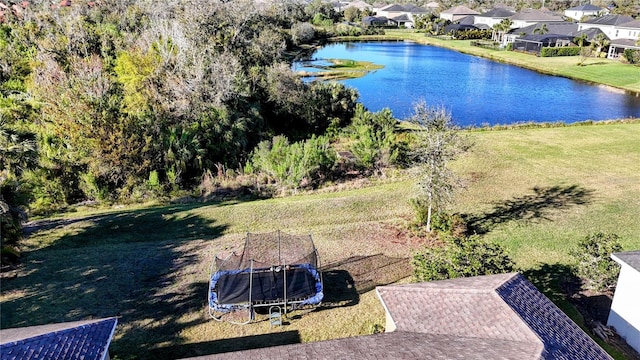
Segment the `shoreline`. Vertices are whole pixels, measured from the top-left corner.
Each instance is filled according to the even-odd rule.
[[[440,47],[466,54],[535,71],[543,74],[561,77],[609,88],[612,91],[622,91],[633,96],[640,97],[640,68],[626,64],[621,64],[616,60],[593,58],[587,59],[598,62],[577,66],[576,56],[568,57],[539,58],[532,55],[498,50],[491,50],[478,47],[471,47],[468,40],[445,40],[426,36],[424,33],[418,33],[414,31],[400,30],[388,30],[386,35],[366,35],[355,37],[338,37],[330,38],[329,42],[358,41],[412,41],[420,44]],[[637,75],[637,82],[629,86],[600,81],[588,76],[590,67],[601,65],[616,68],[613,70],[624,72],[618,77],[626,79],[633,75]],[[545,59],[545,67],[538,63],[537,59]]]

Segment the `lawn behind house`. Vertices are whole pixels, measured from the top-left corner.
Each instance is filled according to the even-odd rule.
[[[412,181],[398,174],[356,189],[334,189],[269,200],[188,204],[103,210],[85,210],[40,222],[24,245],[21,268],[3,274],[0,299],[2,328],[111,316],[120,316],[111,353],[125,359],[131,354],[140,359],[185,357],[224,351],[369,334],[384,326],[384,311],[372,288],[406,278],[411,273],[407,261],[417,243],[400,231],[413,217],[408,201],[413,195]],[[454,210],[464,215],[482,236],[505,245],[519,267],[568,312],[576,315],[554,288],[558,270],[566,270],[571,261],[568,253],[585,235],[597,231],[618,233],[625,250],[640,249],[640,226],[636,223],[640,207],[640,122],[546,128],[516,128],[509,130],[477,130],[468,132],[475,144],[472,154],[454,164],[457,171],[470,181]],[[266,320],[243,327],[209,320],[206,310],[209,266],[214,255],[240,249],[245,232],[267,232],[279,229],[294,234],[312,234],[323,264],[327,302],[319,309],[306,313],[295,312],[282,328],[270,329]]]

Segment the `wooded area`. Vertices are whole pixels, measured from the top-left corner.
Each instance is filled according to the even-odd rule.
[[[328,127],[342,128],[351,120],[359,94],[336,83],[303,83],[289,68],[293,45],[291,29],[323,9],[282,2],[257,5],[254,1],[241,0],[230,2],[109,1],[78,3],[68,6],[51,6],[49,2],[33,2],[4,13],[4,22],[0,23],[0,91],[3,207],[8,211],[19,211],[16,206],[30,203],[32,211],[49,211],[82,200],[139,200],[150,194],[194,188],[208,171],[216,173],[223,169],[241,170],[256,144],[280,134],[292,142],[323,134]]]

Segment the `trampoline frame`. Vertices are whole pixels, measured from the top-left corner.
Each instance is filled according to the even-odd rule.
[[[250,259],[250,267],[247,269],[242,269],[227,271],[215,271],[216,263],[215,258],[210,267],[208,299],[208,309],[210,317],[217,321],[227,321],[231,323],[243,325],[252,322],[255,318],[255,308],[277,306],[282,308],[285,315],[290,311],[305,308],[308,306],[316,306],[320,305],[324,295],[324,291],[322,275],[320,269],[320,259],[315,246],[311,240],[316,262],[316,267],[312,264],[276,264],[266,268],[254,268],[254,259]],[[249,292],[248,301],[234,304],[217,304],[218,292],[217,283],[222,275],[229,274],[239,274],[242,273],[249,273]],[[284,297],[268,301],[260,300],[254,300],[253,295],[253,286],[254,274],[265,272],[273,272],[277,273],[283,271],[283,289]],[[298,298],[290,299],[287,293],[287,271],[304,268],[315,281],[314,288],[316,289],[314,294],[303,299]],[[233,312],[239,311],[244,310],[249,312],[248,320],[240,321],[223,320],[224,315]],[[233,253],[223,260],[225,261],[232,257],[237,255]]]

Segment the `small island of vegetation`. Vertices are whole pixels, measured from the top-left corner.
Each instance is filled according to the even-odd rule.
[[[319,71],[296,71],[297,74],[302,77],[308,77],[323,81],[334,80],[342,80],[358,78],[364,76],[373,71],[383,68],[383,66],[374,64],[372,62],[351,60],[349,59],[325,59],[332,64],[330,65],[324,65],[311,62],[302,62],[301,64],[306,67],[319,69]]]

